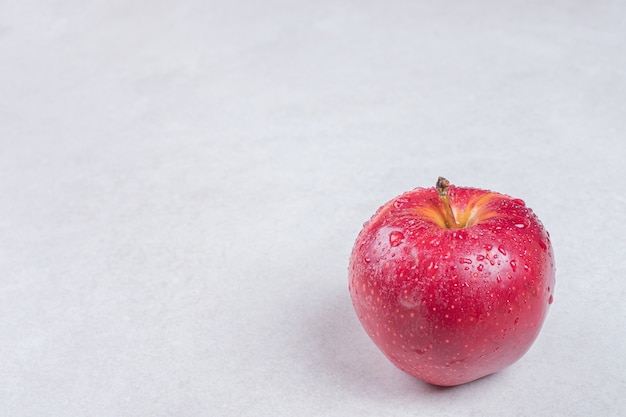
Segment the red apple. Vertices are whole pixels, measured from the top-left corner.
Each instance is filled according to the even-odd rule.
[[[416,189],[405,193],[382,206],[366,224],[358,236],[351,255],[349,269],[349,289],[357,315],[368,335],[393,364],[410,375],[432,384],[446,386],[462,384],[501,370],[521,358],[537,337],[553,299],[555,280],[554,258],[549,235],[535,214],[520,200],[496,192],[450,185],[448,181],[440,177],[436,187]]]

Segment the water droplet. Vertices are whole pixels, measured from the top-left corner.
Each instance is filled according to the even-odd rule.
[[[514,324],[517,325],[519,321],[519,317],[518,317],[514,320]]]
[[[483,261],[485,258],[485,256],[481,255],[477,255],[476,260],[479,261]]]
[[[551,304],[553,303],[553,297],[551,294],[548,300],[548,303]]]
[[[507,253],[505,249],[501,246],[500,247],[499,245],[498,250],[502,255],[506,256]]]
[[[528,271],[526,272],[530,271],[530,267],[526,264],[523,265],[525,271]]]
[[[516,273],[516,269],[517,265],[515,260],[511,260],[510,263],[511,267],[514,273],[515,271]]]
[[[408,198],[402,197],[397,199],[396,199],[393,204],[396,209],[400,209],[403,205],[409,201]]]
[[[524,207],[525,205],[525,204],[524,200],[520,199],[513,199],[512,201],[513,203]]]
[[[539,241],[539,245],[544,251],[547,250],[547,246],[543,241]]]
[[[527,226],[523,223],[517,223],[516,222],[515,227],[522,229],[520,228],[524,228]]]
[[[372,260],[368,257],[365,257],[364,259],[366,263],[370,263],[371,261]]]
[[[404,240],[405,236],[401,232],[397,231],[392,231],[389,235],[389,240],[390,244],[392,247],[396,247],[400,245]]]
[[[479,272],[483,271],[484,267],[484,265],[483,264],[479,264],[477,268],[477,269]]]
[[[467,264],[472,264],[472,260],[467,258],[460,258],[459,261],[460,263]]]
[[[488,244],[484,246],[486,247],[484,248],[488,251],[491,251],[492,249],[492,245]]]
[[[499,283],[503,282],[502,281],[502,277],[501,279],[500,275],[496,275],[496,281]]]

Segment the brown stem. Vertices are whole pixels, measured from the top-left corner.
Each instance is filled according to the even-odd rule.
[[[450,203],[449,194],[449,190],[450,182],[446,179],[442,177],[439,177],[436,184],[436,188],[438,196],[443,205],[444,211],[444,220],[447,228],[458,228],[458,224],[454,216]]]

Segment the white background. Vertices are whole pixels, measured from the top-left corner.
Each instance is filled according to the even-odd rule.
[[[9,0],[0,2],[0,416],[617,416],[626,414],[626,244],[626,148],[626,3],[622,1],[276,1]],[[452,389],[434,388],[400,372],[370,342],[355,316],[347,290],[347,263],[352,244],[364,221],[382,204],[411,187],[432,186],[440,174],[457,184],[485,188],[523,198],[551,233],[557,260],[556,298],[539,338],[524,358],[499,374]]]

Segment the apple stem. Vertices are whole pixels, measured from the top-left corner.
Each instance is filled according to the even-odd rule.
[[[450,182],[446,179],[442,177],[438,177],[436,188],[438,196],[443,205],[444,211],[444,220],[447,228],[458,228],[458,224],[456,220],[450,204],[449,191]]]

